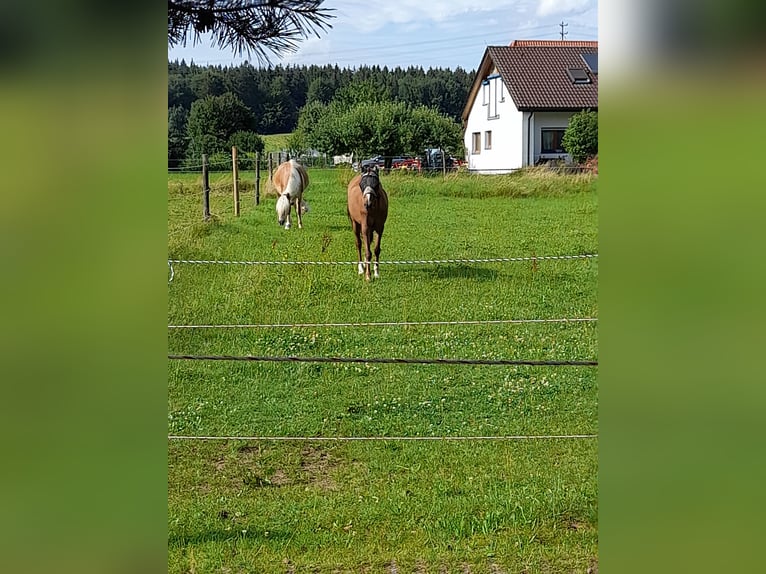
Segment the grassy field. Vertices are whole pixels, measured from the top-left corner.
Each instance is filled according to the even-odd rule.
[[[358,572],[585,573],[597,563],[597,439],[363,441],[275,440],[170,441],[168,468],[169,572]],[[400,173],[382,176],[392,204],[382,244],[380,279],[366,284],[352,265],[174,265],[174,279],[169,285],[169,325],[454,321],[597,317],[597,259],[467,264],[391,265],[386,261],[495,258],[597,253],[597,182],[589,176],[563,176],[537,171],[525,175],[420,177]],[[168,426],[170,435],[290,437],[484,437],[597,433],[597,368],[577,367],[195,361],[169,361]],[[571,323],[184,329],[168,329],[168,352],[186,354],[493,359],[586,360],[598,358],[596,322]],[[233,217],[230,175],[212,175],[211,221],[203,224],[199,175],[169,175],[169,259],[352,262],[357,256],[344,208],[348,170],[312,170],[303,229],[283,230],[276,222],[274,195],[263,186],[260,206],[254,206],[252,174],[243,174],[242,216]]]
[[[283,134],[278,134],[262,135],[264,142],[264,154],[273,151],[280,151],[287,148],[287,141],[291,133],[285,133]]]

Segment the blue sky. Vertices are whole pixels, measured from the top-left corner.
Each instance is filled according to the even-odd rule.
[[[567,40],[598,40],[598,13],[596,0],[390,0],[362,1],[326,0],[322,7],[334,9],[333,27],[317,38],[312,36],[302,41],[296,53],[270,57],[273,64],[292,65],[331,64],[349,68],[370,65],[401,67],[415,66],[472,70],[477,68],[487,45],[505,45],[516,39],[560,39],[560,21],[568,24],[564,29]],[[202,65],[236,65],[248,59],[211,45],[208,37],[195,46],[177,47],[168,50],[169,60],[183,59]],[[258,65],[254,55],[250,60],[253,65]]]

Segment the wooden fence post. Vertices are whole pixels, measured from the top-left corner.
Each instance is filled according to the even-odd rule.
[[[260,195],[260,152],[256,152],[255,158],[255,206],[259,205]]]
[[[238,181],[238,170],[237,149],[235,145],[232,149],[232,164],[233,184],[234,206],[234,215],[238,217],[240,214],[240,199]]]
[[[209,196],[210,192],[209,183],[208,162],[208,158],[207,154],[202,154],[202,175],[203,183],[202,181],[203,191],[203,220],[208,221],[211,216],[210,211]]]
[[[273,175],[273,152],[269,152],[268,159],[269,180],[270,181],[272,181]]]

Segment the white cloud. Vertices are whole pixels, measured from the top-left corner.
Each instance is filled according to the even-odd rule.
[[[274,58],[275,63],[286,65],[292,64],[301,65],[307,65],[314,64],[321,65],[327,63],[333,51],[333,46],[332,39],[328,38],[319,38],[312,36],[305,39],[300,43],[297,51],[293,53],[286,52],[281,59]]]
[[[336,15],[340,18],[347,18],[359,25],[360,32],[377,30],[389,23],[402,24],[425,22],[443,22],[454,19],[469,13],[492,12],[510,8],[522,8],[527,4],[534,4],[536,0],[497,0],[485,3],[478,3],[474,0],[384,0],[372,3],[339,0],[331,6],[336,9]]]
[[[589,7],[594,2],[591,0],[540,0],[537,11],[537,16],[548,16],[556,14],[567,14],[576,11],[581,11]]]

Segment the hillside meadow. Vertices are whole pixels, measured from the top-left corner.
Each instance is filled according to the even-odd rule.
[[[587,572],[598,564],[597,454],[598,412],[597,367],[469,365],[170,360],[168,370],[168,433],[173,437],[259,437],[210,440],[170,438],[168,448],[168,572],[473,572]],[[382,241],[380,279],[367,283],[356,273],[354,241],[345,211],[346,185],[353,173],[342,169],[314,169],[305,198],[311,204],[302,229],[283,230],[276,222],[275,197],[263,174],[259,206],[254,203],[253,173],[241,173],[241,216],[233,217],[231,174],[211,174],[211,221],[203,222],[200,174],[168,175],[168,259],[308,263],[314,264],[173,264],[168,306],[168,349],[170,354],[278,357],[437,358],[484,360],[598,360],[597,321],[511,323],[507,320],[597,318],[598,258],[488,262],[434,263],[448,259],[524,258],[597,253],[597,179],[588,175],[562,175],[540,170],[504,176],[382,174],[390,199],[390,215]],[[521,436],[588,435],[584,438],[507,438]]]

